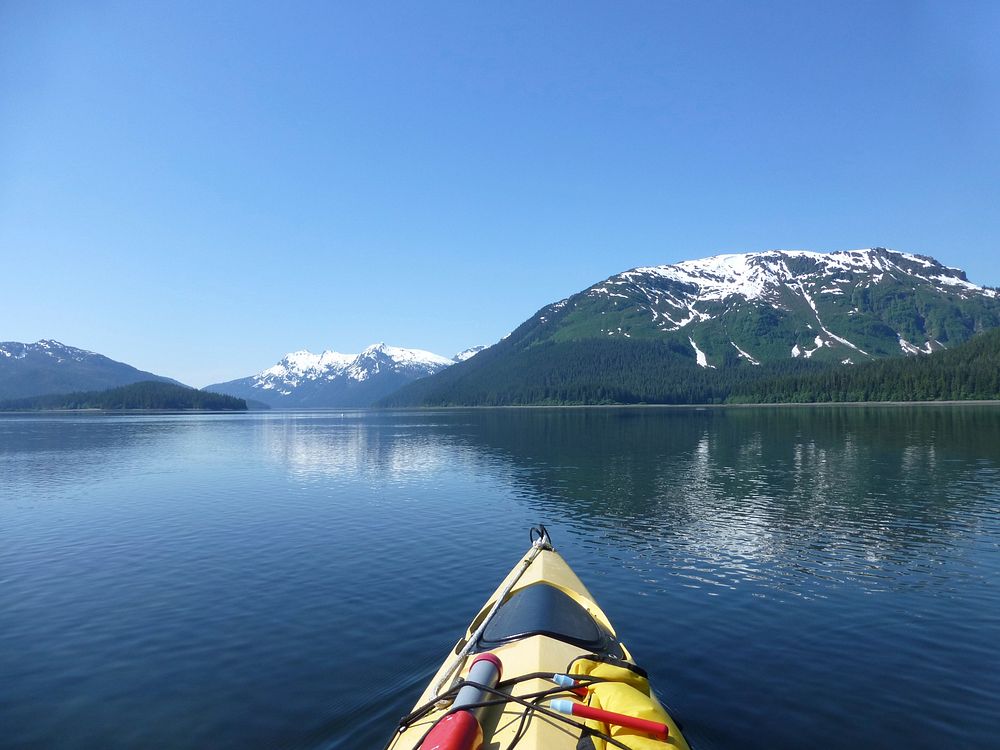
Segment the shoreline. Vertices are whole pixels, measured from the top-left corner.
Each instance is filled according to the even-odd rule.
[[[223,414],[246,413],[250,410],[185,409],[112,409],[90,408],[82,408],[78,409],[40,409],[0,410],[0,415],[19,414],[53,414],[57,413],[70,414],[126,414],[130,413],[147,414],[157,413],[167,414],[208,413]]]
[[[903,401],[801,402],[748,403],[732,404],[702,404],[698,403],[684,404],[555,404],[497,405],[491,406],[479,405],[459,406],[455,405],[441,406],[387,407],[354,409],[323,408],[320,410],[361,411],[421,411],[444,410],[499,409],[685,409],[751,408],[844,407],[857,407],[886,406],[897,407],[920,406],[1000,406],[1000,399],[990,400]],[[296,411],[290,410],[274,409],[271,411]]]
[[[632,409],[683,410],[699,409],[824,408],[846,407],[851,408],[876,407],[902,408],[911,407],[1000,406],[1000,399],[989,400],[904,401],[800,402],[725,404],[537,404],[513,405],[466,405],[387,407],[323,407],[256,410],[166,409],[100,409],[96,408],[64,409],[0,410],[0,415],[51,414],[99,414],[103,415],[136,414],[268,414],[374,412],[382,413],[478,410],[535,410]]]

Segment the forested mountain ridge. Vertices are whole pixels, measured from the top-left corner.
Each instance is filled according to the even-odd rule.
[[[244,411],[248,409],[245,400],[173,384],[156,381],[143,381],[102,391],[53,394],[0,401],[0,411],[72,410],[81,409],[124,410],[187,410]]]
[[[378,403],[382,406],[565,403],[718,403],[733,397],[750,383],[762,383],[776,377],[813,375],[830,367],[842,370],[887,358],[916,358],[962,344],[976,333],[1000,326],[1000,300],[995,290],[969,283],[964,273],[925,257],[878,248],[826,254],[798,250],[722,256],[668,266],[635,269],[613,276],[570,297],[544,307],[503,340],[466,362],[406,387]]]
[[[776,251],[720,256],[670,265],[634,269],[611,277],[567,299],[546,307],[537,315],[537,326],[548,329],[541,337],[564,341],[603,337],[648,338],[682,343],[696,362],[705,367],[725,365],[740,359],[750,364],[794,358],[859,362],[868,359],[939,350],[967,340],[973,333],[1000,325],[1000,300],[995,290],[969,283],[964,272],[943,265],[931,258],[877,248],[824,254],[806,251]]]
[[[956,348],[911,360],[898,358],[878,360],[851,368],[829,367],[813,372],[790,373],[769,378],[743,382],[734,386],[725,399],[726,403],[784,403],[921,401],[1000,400],[1000,327],[978,334]]]
[[[457,368],[412,384],[381,401],[378,406],[497,406],[520,405],[794,403],[886,401],[1000,400],[1000,328],[981,333],[955,348],[917,357],[874,360],[853,366],[798,360],[766,364],[759,367],[702,368],[678,356],[663,342],[583,341],[558,344],[547,341],[514,357],[498,357],[498,362],[484,373],[461,374]]]

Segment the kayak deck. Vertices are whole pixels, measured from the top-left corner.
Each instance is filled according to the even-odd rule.
[[[552,682],[553,674],[566,674],[576,660],[587,657],[640,672],[603,611],[563,558],[551,548],[544,534],[501,583],[471,623],[417,701],[414,712],[403,720],[387,746],[390,750],[416,750],[437,722],[456,709],[448,703],[467,676],[477,654],[492,653],[503,664],[501,681],[482,703],[492,704],[475,708],[482,729],[484,750],[504,750],[514,744],[521,750],[576,750],[582,734],[590,734],[593,748],[688,748],[676,724],[666,714],[651,691],[644,698],[663,718],[670,731],[666,741],[655,741],[645,736],[622,735],[609,740],[601,735],[618,733],[607,725],[550,711],[550,698],[585,700]]]

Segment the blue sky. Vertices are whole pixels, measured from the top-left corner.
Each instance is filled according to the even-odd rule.
[[[494,342],[539,308],[623,269],[723,253],[779,248],[834,250],[881,245],[934,256],[981,284],[1000,285],[1000,51],[1000,3],[466,2],[443,3],[45,2],[0,2],[0,340],[59,339],[198,386],[253,373],[293,349],[357,351],[376,340],[450,355],[470,345]]]

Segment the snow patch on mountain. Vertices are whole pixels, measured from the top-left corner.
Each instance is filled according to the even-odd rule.
[[[808,359],[817,351],[825,345],[829,346],[829,342],[824,342],[821,336],[817,335],[814,340],[815,348],[809,349],[803,351],[803,356]]]
[[[488,347],[485,345],[478,345],[469,348],[457,353],[452,357],[452,361],[457,362],[461,362],[471,358]],[[561,304],[565,304],[565,300],[564,302]]]
[[[938,274],[930,278],[932,280],[942,284],[959,287],[991,297],[996,297],[998,291],[991,289],[985,289],[963,278],[957,276]]]
[[[969,282],[962,270],[945,266],[932,258],[878,247],[827,253],[804,250],[777,250],[738,254],[725,254],[668,265],[639,267],[613,276],[585,290],[581,295],[599,302],[601,315],[610,315],[622,309],[621,299],[627,300],[624,309],[632,308],[647,318],[655,329],[665,334],[683,331],[686,337],[698,336],[702,324],[718,319],[725,321],[746,320],[745,314],[770,309],[778,313],[777,317],[761,313],[765,320],[800,320],[799,324],[816,331],[825,343],[805,347],[790,339],[791,356],[809,358],[821,348],[845,347],[864,358],[884,356],[886,351],[873,349],[873,337],[864,332],[865,341],[857,341],[860,326],[843,326],[843,316],[861,315],[857,305],[845,304],[847,298],[869,300],[872,294],[866,291],[890,283],[907,292],[920,286],[951,300],[996,300],[998,291]],[[717,356],[721,353],[708,346],[706,356]],[[619,335],[615,329],[602,329],[609,335]],[[741,357],[753,361],[737,347]]]
[[[364,408],[396,389],[412,381],[435,373],[453,364],[453,360],[425,350],[396,347],[381,342],[367,347],[357,354],[327,350],[318,354],[305,349],[291,352],[274,365],[248,377],[207,386],[206,390],[262,401],[273,407],[337,407]]]
[[[746,359],[753,365],[760,365],[760,362],[747,352],[742,349],[734,342],[730,341],[731,345],[736,349],[740,357]]]
[[[295,388],[308,381],[331,380],[342,378],[362,382],[383,371],[411,373],[418,377],[435,372],[454,363],[449,359],[425,350],[394,347],[381,342],[367,347],[359,354],[343,353],[331,350],[316,354],[306,349],[288,353],[276,364],[251,377],[251,387],[276,391],[288,396]]]
[[[400,366],[432,367],[436,368],[450,365],[453,361],[446,357],[425,350],[394,347],[380,343],[367,348],[362,354],[382,353]]]
[[[69,360],[81,362],[89,358],[100,357],[97,353],[66,345],[58,341],[50,339],[43,339],[33,343],[9,342],[0,342],[0,355],[13,359],[22,359],[31,354],[43,354],[54,359],[58,362]]]
[[[406,372],[417,377],[430,374],[453,364],[452,360],[425,350],[399,348],[380,343],[369,346],[353,359],[343,370],[343,374],[351,380],[362,382],[384,371],[395,372]]]
[[[708,363],[706,354],[701,350],[699,348],[692,338],[689,337],[689,341],[695,352],[697,364],[704,368],[716,369],[715,366]]]
[[[101,354],[67,345],[53,339],[43,339],[32,343],[0,341],[0,400],[11,398],[22,398],[46,394],[104,390],[145,380],[167,382],[180,385],[177,381],[111,359]]]
[[[698,302],[724,301],[734,297],[749,301],[772,301],[780,288],[795,285],[802,290],[815,279],[825,282],[815,293],[843,294],[853,281],[843,277],[852,273],[864,275],[863,285],[878,284],[884,274],[906,275],[939,285],[947,285],[968,293],[994,298],[998,292],[969,282],[962,271],[944,266],[929,258],[878,248],[827,253],[802,250],[769,251],[739,254],[724,254],[702,259],[684,261],[677,264],[634,268],[592,287],[590,293],[596,295],[621,296],[618,286],[634,285],[646,292],[650,302],[659,302],[680,309],[686,308],[693,313],[680,320],[670,320],[675,326],[682,327],[700,318],[691,307]],[[680,285],[680,296],[657,289],[644,288],[651,280],[670,280]],[[808,268],[794,273],[789,269],[788,261],[806,261]]]
[[[281,384],[295,386],[304,380],[314,380],[343,371],[358,355],[345,354],[329,350],[316,354],[306,350],[299,350],[288,354],[273,366],[262,371],[256,377],[260,380],[262,388],[269,389],[274,388]]]
[[[941,343],[935,340],[929,340],[925,342],[923,346],[919,347],[908,341],[901,335],[899,335],[899,343],[901,351],[906,355],[929,354],[934,353],[936,344],[937,349],[941,349],[945,348]]]

